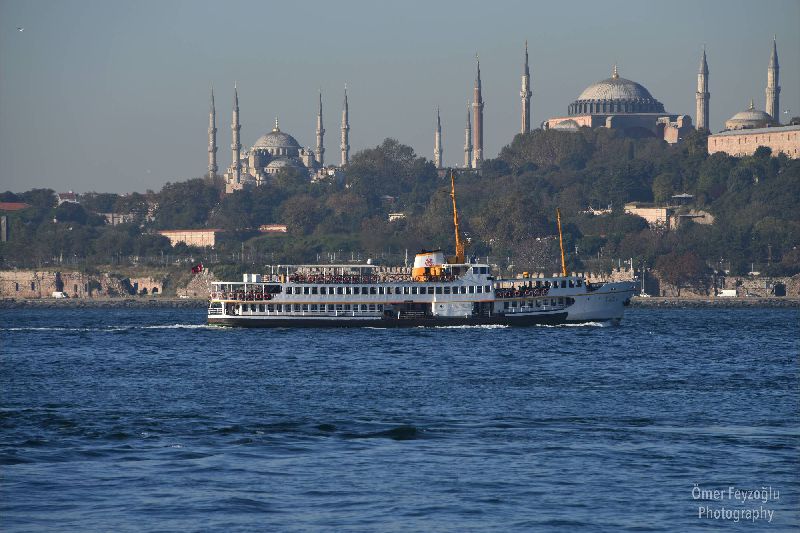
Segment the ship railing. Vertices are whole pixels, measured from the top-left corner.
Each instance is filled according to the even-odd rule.
[[[222,309],[221,307],[217,308],[208,308],[208,315],[220,315],[224,314]]]
[[[211,298],[215,300],[254,301],[267,301],[273,298],[273,293],[264,293],[252,291],[220,292],[211,292]]]

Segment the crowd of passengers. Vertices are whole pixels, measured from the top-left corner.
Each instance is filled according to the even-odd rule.
[[[546,287],[537,288],[537,287],[526,287],[499,288],[495,290],[496,298],[508,298],[529,297],[546,296],[550,289]]]
[[[343,275],[321,274],[309,274],[295,273],[288,276],[288,281],[294,283],[321,284],[371,284],[385,282],[401,282],[409,280],[409,275],[396,273],[394,274],[385,274],[381,276],[373,275]]]
[[[248,301],[263,301],[272,299],[274,295],[270,293],[266,293],[259,291],[252,291],[236,290],[238,291],[226,292],[211,292],[211,298],[214,299]]]

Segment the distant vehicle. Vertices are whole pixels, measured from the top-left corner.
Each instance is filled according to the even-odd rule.
[[[60,299],[64,299],[69,297],[68,296],[65,292],[60,291],[56,291],[52,293],[52,298]]]
[[[721,291],[720,289],[718,296],[721,297],[736,297],[737,293],[736,289],[722,289]]]

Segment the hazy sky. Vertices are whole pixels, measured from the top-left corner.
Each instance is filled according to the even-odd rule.
[[[389,136],[414,147],[418,153],[432,159],[435,106],[441,106],[445,165],[462,163],[466,106],[472,92],[475,52],[480,54],[485,102],[485,156],[492,157],[518,133],[523,43],[528,39],[533,82],[533,124],[566,113],[567,107],[587,85],[609,76],[616,62],[621,76],[642,83],[670,112],[694,115],[696,76],[703,43],[707,46],[710,76],[712,130],[720,130],[725,120],[755,99],[756,107],[764,110],[766,74],[773,34],[777,34],[780,65],[781,109],[800,116],[800,1],[672,0],[668,2],[605,0],[552,2],[512,1],[230,1],[0,0],[0,190],[22,191],[33,187],[120,192],[162,188],[164,183],[204,175],[207,165],[207,122],[209,87],[213,84],[217,96],[218,158],[221,172],[230,162],[230,111],[234,79],[239,83],[243,144],[249,147],[280,118],[281,129],[294,135],[302,145],[314,147],[317,90],[323,88],[327,162],[337,162],[343,85],[349,85],[352,151],[374,146]]]

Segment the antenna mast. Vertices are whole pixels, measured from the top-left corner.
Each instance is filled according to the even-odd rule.
[[[557,208],[557,221],[559,236],[559,240],[561,255],[561,264],[562,276],[565,277],[567,276],[567,272],[566,268],[564,247],[563,242],[562,230],[561,223],[560,210],[561,209]]]
[[[455,236],[455,262],[462,265],[465,261],[465,251],[464,244],[461,240],[459,228],[459,221],[457,209],[454,179],[454,173],[451,169],[451,196],[453,204],[453,212]]]

